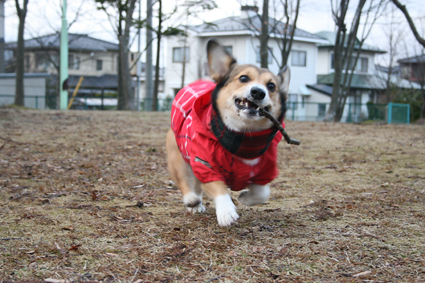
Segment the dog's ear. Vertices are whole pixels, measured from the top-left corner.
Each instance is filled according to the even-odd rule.
[[[209,69],[211,78],[218,84],[226,75],[229,71],[231,69],[232,65],[236,63],[236,61],[219,43],[214,40],[210,39],[207,44],[207,52]]]
[[[290,70],[288,66],[284,66],[282,70],[281,69],[277,76],[279,87],[280,92],[284,94],[286,99],[289,89],[290,77]]]

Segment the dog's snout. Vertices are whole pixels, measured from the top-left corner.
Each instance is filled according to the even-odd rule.
[[[251,90],[251,96],[256,100],[261,100],[265,98],[266,94],[263,89],[262,89],[258,87],[252,87]]]

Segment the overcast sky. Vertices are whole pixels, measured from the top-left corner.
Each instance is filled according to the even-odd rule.
[[[104,12],[97,10],[93,0],[68,0],[68,9],[67,18],[70,23],[75,17],[76,11],[81,11],[78,19],[71,27],[70,32],[79,33],[86,33],[94,37],[115,42],[117,41],[108,18]],[[60,12],[60,5],[63,0],[29,0],[29,10],[26,21],[26,29],[25,38],[29,38],[48,34],[60,30],[61,23]],[[400,57],[407,57],[402,54],[411,55],[414,47],[418,50],[419,48],[410,31],[402,14],[396,8],[391,14],[390,4],[385,13],[381,16],[373,27],[367,43],[388,51],[388,44],[387,39],[392,15],[398,32],[402,34],[403,45],[410,49],[407,53],[403,51]],[[311,33],[315,33],[323,30],[334,31],[335,27],[331,15],[330,0],[301,0],[301,7],[297,27]],[[261,7],[262,1],[244,0],[216,0],[219,9],[201,14],[201,19],[211,21],[230,16],[240,15],[240,8],[241,4],[253,5],[255,3]],[[6,0],[5,7],[5,42],[16,41],[18,26],[18,20],[13,0]],[[409,11],[414,19],[421,34],[425,37],[425,0],[404,0]],[[163,0],[163,6],[170,11],[180,2],[173,0]],[[146,14],[146,0],[142,0],[142,19]],[[350,15],[352,15],[357,1],[352,1],[353,5]],[[194,24],[201,21],[191,20]],[[132,50],[136,48],[134,43]]]

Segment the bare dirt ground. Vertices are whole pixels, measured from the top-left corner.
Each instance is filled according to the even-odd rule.
[[[249,208],[237,202],[237,193],[233,194],[241,219],[231,228],[218,228],[213,203],[206,198],[207,213],[194,215],[188,214],[182,204],[180,192],[170,185],[166,166],[165,137],[169,122],[169,113],[99,112],[63,112],[0,109],[0,282],[171,282],[425,282],[425,126],[403,125],[365,125],[301,122],[286,122],[290,136],[303,140],[300,146],[279,145],[280,175],[272,184],[272,197],[266,204]]]

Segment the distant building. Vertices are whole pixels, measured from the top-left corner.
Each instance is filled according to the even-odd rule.
[[[345,121],[349,116],[352,121],[358,121],[367,116],[366,102],[377,102],[377,98],[382,88],[382,83],[376,76],[374,63],[375,59],[375,55],[386,53],[386,51],[364,43],[360,48],[360,41],[356,38],[354,45],[353,56],[348,63],[350,67],[354,67],[354,70],[350,87],[350,92],[347,101],[347,107],[342,120]],[[336,36],[336,32],[323,31],[315,34],[327,40],[318,46],[317,67],[317,83],[308,85],[309,89],[315,97],[315,102],[321,102],[317,105],[318,117],[324,118],[328,109],[333,89],[332,87],[334,79],[334,49]],[[355,67],[354,65],[357,51],[361,51]],[[342,78],[342,82],[346,75],[344,71]]]
[[[254,6],[242,6],[241,15],[227,18],[196,26],[187,27],[188,38],[173,36],[167,38],[167,78],[165,88],[165,95],[173,97],[181,87],[183,66],[185,64],[184,85],[201,78],[208,77],[208,70],[206,50],[206,44],[209,39],[213,38],[220,42],[239,64],[252,64],[260,67],[260,42],[257,36],[261,26],[261,22],[256,13],[258,8]],[[309,100],[311,94],[305,85],[310,84],[316,84],[317,45],[326,42],[323,38],[297,28],[293,31],[295,36],[288,62],[291,70],[291,80],[289,92],[289,102],[300,102]],[[292,27],[288,27],[283,23],[269,17],[270,29],[274,26],[274,32],[271,32],[268,43],[269,51],[269,69],[276,75],[279,71],[279,66],[281,59],[281,52],[279,46],[283,34],[292,32]],[[296,109],[290,109],[287,115],[291,116],[293,110],[300,113],[296,115],[305,115],[303,107]]]
[[[71,93],[78,83],[80,77],[83,75],[84,79],[79,91],[79,95],[90,94],[98,94],[106,92],[116,92],[118,89],[118,63],[119,45],[114,43],[98,39],[91,37],[86,34],[81,34],[69,33],[68,38],[69,43],[68,70],[69,76],[68,83]],[[60,33],[53,34],[25,40],[25,46],[24,65],[26,73],[46,73],[51,74],[53,79],[57,78],[59,67],[60,37]],[[143,65],[139,60],[139,53],[130,52],[128,60],[131,67],[130,73],[133,77],[133,88],[137,83],[136,79],[137,73],[137,68],[139,68],[140,82],[139,94],[141,98],[145,94]],[[14,72],[15,68],[15,53],[17,46],[16,42],[6,43],[6,49],[13,52],[13,56],[7,63],[7,72]],[[160,92],[164,86],[163,76],[160,76]]]
[[[425,54],[417,56],[402,59],[398,60],[399,66],[400,64],[401,74],[402,78],[406,79],[410,81],[419,83],[420,84],[425,84]]]
[[[71,33],[68,35],[69,41],[69,53],[68,57],[69,75],[83,76],[99,76],[107,74],[111,74],[116,75],[118,68],[118,44],[113,43],[91,37],[85,34],[75,34]],[[25,47],[25,72],[33,73],[48,72],[46,73],[56,74],[58,73],[60,50],[60,33],[57,33],[30,39],[24,41]],[[6,48],[15,52],[17,47],[17,42],[6,43]],[[138,55],[130,52],[129,59],[131,65]],[[15,58],[9,62],[9,70],[14,68]],[[135,66],[132,71],[135,75]]]

